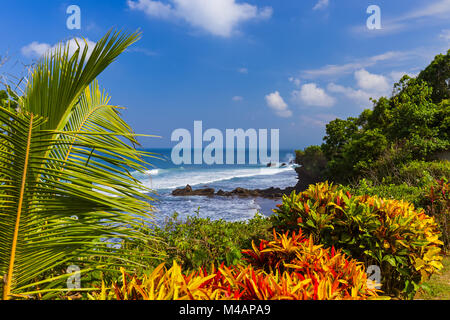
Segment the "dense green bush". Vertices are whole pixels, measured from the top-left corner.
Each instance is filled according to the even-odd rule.
[[[428,162],[424,161],[413,161],[403,165],[400,169],[398,175],[392,177],[392,182],[397,183],[404,182],[410,185],[419,186],[423,186],[427,187],[435,181],[443,178],[450,179],[450,161],[432,161]]]
[[[371,196],[378,196],[382,198],[408,201],[418,208],[423,206],[428,188],[411,186],[405,183],[399,184],[401,185],[383,183],[381,184],[376,184],[372,181],[367,179],[361,179],[355,184],[348,186],[341,186],[341,190],[347,191],[356,196],[362,196],[366,195]]]
[[[336,119],[326,124],[326,134],[322,145],[309,147],[302,152],[306,155],[313,147],[315,158],[320,161],[320,172],[317,174],[317,167],[305,165],[299,175],[299,180],[310,175],[326,177],[322,181],[327,180],[339,183],[350,183],[365,177],[380,183],[382,179],[394,175],[400,171],[404,165],[411,161],[419,161],[413,165],[424,166],[420,161],[430,161],[436,158],[436,154],[450,150],[450,112],[449,85],[443,77],[450,69],[450,49],[446,55],[438,55],[434,61],[416,78],[411,78],[405,75],[399,82],[394,85],[392,97],[382,97],[377,100],[372,100],[374,108],[365,110],[357,117],[350,117],[346,119]],[[386,183],[400,184],[406,181]],[[318,155],[323,155],[325,160],[321,159]],[[297,162],[301,164],[297,156]],[[414,174],[419,172],[409,172]]]
[[[327,164],[326,158],[320,146],[311,146],[301,150],[296,150],[296,163],[301,165],[295,169],[299,177],[300,177],[298,182],[297,187],[303,190],[307,188],[309,184],[314,184],[321,181],[325,180],[325,172]]]
[[[381,268],[382,283],[384,292],[397,295],[401,294],[407,297],[412,297],[420,284],[432,274],[442,268],[440,252],[442,243],[439,239],[440,232],[434,218],[425,214],[423,210],[416,210],[413,205],[403,201],[381,199],[383,198],[366,196],[356,197],[335,186],[325,183],[310,186],[308,190],[299,194],[293,193],[289,196],[284,196],[282,203],[271,218],[277,231],[295,230],[300,227],[304,233],[313,235],[314,239],[328,247],[340,248],[347,254],[369,265],[376,264]]]
[[[219,266],[223,261],[228,265],[239,263],[241,259],[241,250],[251,248],[252,241],[258,241],[261,239],[269,239],[273,236],[271,232],[272,228],[270,220],[258,214],[253,218],[247,221],[229,222],[222,220],[212,220],[209,218],[200,218],[198,215],[190,216],[184,221],[180,221],[176,212],[167,222],[164,226],[155,228],[155,235],[161,239],[160,248],[166,255],[165,261],[171,265],[174,260],[185,269],[192,270],[202,266],[208,266],[212,263]]]
[[[435,181],[443,178],[448,179],[450,178],[450,162],[446,160],[426,161],[397,161],[391,158],[385,157],[374,163],[372,167],[365,172],[365,175],[376,184],[398,184],[396,185],[407,184],[408,186],[425,187],[430,187]]]
[[[312,146],[305,148],[305,150],[296,150],[296,163],[300,165],[310,172],[314,176],[320,179],[324,177],[322,175],[326,167],[326,159],[321,148],[318,146]]]
[[[450,99],[450,83],[447,81],[450,77],[450,50],[448,50],[446,55],[441,54],[437,55],[433,61],[418,75],[418,78],[423,80],[430,84],[433,88],[432,100],[436,103],[444,99]]]

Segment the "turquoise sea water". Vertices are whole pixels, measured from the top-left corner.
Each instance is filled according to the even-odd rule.
[[[145,173],[134,173],[135,177],[139,179],[144,185],[156,191],[158,201],[154,203],[156,222],[161,224],[176,211],[182,220],[189,215],[194,215],[198,208],[201,217],[209,217],[213,219],[223,219],[229,221],[245,220],[253,217],[257,211],[269,216],[276,203],[271,200],[249,198],[227,197],[205,197],[201,196],[183,197],[175,197],[170,194],[175,188],[182,188],[189,184],[195,189],[209,187],[218,190],[230,191],[238,187],[250,189],[263,189],[271,187],[283,188],[293,186],[297,183],[297,177],[293,165],[289,163],[295,158],[293,150],[281,150],[279,156],[279,163],[274,163],[268,168],[266,163],[255,165],[244,164],[224,165],[175,165],[171,160],[171,149],[153,149],[148,151],[157,153],[165,160],[146,159],[152,164]]]

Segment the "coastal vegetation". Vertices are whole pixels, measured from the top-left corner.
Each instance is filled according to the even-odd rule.
[[[103,284],[99,291],[88,295],[90,299],[139,300],[268,300],[276,299],[291,300],[320,300],[373,299],[380,298],[376,289],[371,288],[362,263],[350,258],[340,251],[333,248],[325,249],[320,245],[316,245],[312,238],[306,238],[300,233],[275,234],[272,241],[261,241],[257,246],[254,242],[251,249],[242,252],[246,257],[247,265],[236,265],[228,267],[223,264],[218,267],[212,265],[209,271],[205,268],[184,273],[180,266],[174,261],[172,267],[168,268],[162,263],[148,275],[140,277],[128,275],[123,269],[121,283],[115,282],[111,287],[107,287]]]
[[[441,246],[443,242],[439,240],[440,233],[439,228],[434,218],[429,216],[422,210],[417,210],[410,203],[396,200],[388,200],[374,196],[352,196],[349,192],[345,192],[337,187],[325,183],[310,186],[308,190],[299,194],[293,192],[290,197],[284,196],[283,201],[272,218],[275,229],[286,229],[295,230],[299,228],[326,247],[342,248],[343,252],[356,259],[364,262],[366,266],[377,265],[381,271],[381,281],[384,293],[399,295],[413,295],[417,290],[419,284],[428,279],[430,275],[439,271],[442,267]]]
[[[327,126],[323,144],[296,151],[299,184],[283,196],[272,217],[256,216],[248,221],[230,222],[199,217],[198,213],[181,222],[176,213],[161,226],[153,226],[152,192],[130,174],[133,170],[144,174],[148,165],[143,159],[156,155],[138,150],[138,136],[122,118],[118,107],[109,104],[110,98],[101,88],[96,79],[104,69],[140,37],[139,33],[126,34],[110,31],[88,52],[87,45],[69,54],[69,46],[61,45],[48,54],[35,65],[21,95],[8,88],[0,93],[0,289],[3,299],[36,299],[149,300],[159,299],[244,300],[286,299],[293,300],[414,298],[443,269],[444,253],[449,250],[449,193],[450,165],[448,159],[450,143],[450,51],[438,57],[415,78],[405,76],[394,86],[392,97],[373,100],[374,109],[363,111],[359,117],[333,120]],[[66,270],[71,264],[80,267],[82,288],[68,288],[66,280],[74,274]],[[368,279],[367,269],[374,265],[381,269],[380,284]]]
[[[339,184],[356,195],[378,195],[385,198],[410,201],[418,208],[424,208],[427,213],[435,217],[440,226],[445,250],[450,250],[448,223],[450,219],[448,193],[448,182],[450,178],[450,50],[445,54],[437,55],[431,63],[414,78],[405,75],[394,87],[390,98],[383,97],[373,101],[373,108],[365,110],[357,117],[350,117],[345,120],[335,119],[326,125],[326,133],[323,144],[319,146],[312,146],[296,151],[296,160],[302,167],[297,169],[299,180],[298,190],[305,190],[309,184],[327,180]]]
[[[97,76],[123,52],[139,39],[139,33],[126,34],[110,31],[100,40],[89,54],[87,44],[69,55],[69,45],[62,44],[39,61],[34,67],[20,97],[9,88],[1,94],[0,120],[0,289],[3,299],[32,298],[51,298],[68,290],[65,280],[72,274],[66,272],[69,265],[76,265],[84,274],[94,270],[119,270],[119,267],[136,268],[138,264],[133,253],[116,246],[116,242],[122,239],[156,241],[153,235],[143,232],[144,222],[152,222],[149,191],[130,175],[130,170],[145,171],[144,152],[136,150],[137,136],[121,117],[118,107],[109,104],[110,98],[100,87],[96,80]],[[143,254],[157,257],[158,253],[151,246]]]

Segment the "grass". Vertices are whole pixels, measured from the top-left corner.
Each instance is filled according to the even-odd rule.
[[[442,273],[432,276],[430,280],[425,283],[430,288],[427,290],[421,290],[416,294],[415,299],[432,300],[450,300],[450,255],[447,255],[442,262],[444,267],[440,273]]]

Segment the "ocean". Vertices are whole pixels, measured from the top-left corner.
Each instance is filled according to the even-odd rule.
[[[183,188],[188,184],[194,188],[212,188],[216,190],[231,191],[238,187],[249,189],[264,189],[272,187],[284,188],[294,186],[297,182],[297,176],[292,163],[295,157],[293,150],[280,150],[278,163],[269,167],[265,164],[252,165],[248,164],[238,165],[176,165],[170,160],[171,149],[148,149],[147,151],[159,154],[164,160],[150,158],[146,159],[151,164],[145,174],[134,172],[133,176],[141,181],[146,187],[150,188],[156,192],[156,201],[152,203],[155,210],[154,214],[156,224],[161,225],[176,211],[179,215],[179,219],[183,220],[187,217],[198,213],[200,217],[208,217],[214,220],[221,219],[228,221],[242,221],[252,218],[258,212],[263,215],[269,216],[279,201],[257,198],[190,196],[184,197],[170,195],[174,189]]]

